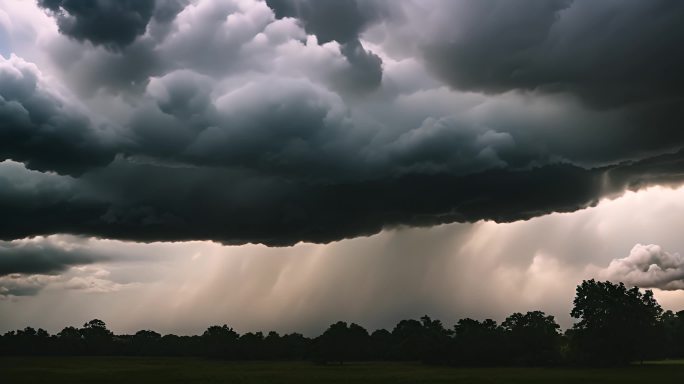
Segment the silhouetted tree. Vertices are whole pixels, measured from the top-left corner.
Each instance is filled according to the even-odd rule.
[[[392,331],[392,336],[394,340],[393,359],[411,361],[420,361],[426,349],[429,348],[428,341],[423,336],[423,329],[422,325],[419,321],[412,319],[407,320],[402,320],[396,325]]]
[[[248,332],[240,337],[239,340],[238,358],[242,360],[261,360],[265,359],[266,355],[264,352],[264,337],[262,332],[255,332],[257,333]]]
[[[459,365],[500,365],[506,363],[509,356],[508,351],[508,347],[503,329],[493,320],[489,319],[482,321],[466,318],[458,321],[454,328],[455,349],[454,362]]]
[[[24,329],[6,333],[3,337],[3,342],[4,346],[8,351],[4,354],[23,355],[43,355],[50,354],[51,349],[50,336],[46,331],[40,328],[37,330],[31,327],[25,327]]]
[[[139,330],[131,339],[132,349],[134,354],[144,356],[158,356],[162,354],[161,345],[162,337],[159,333],[149,330]]]
[[[202,334],[202,341],[204,348],[204,355],[211,357],[218,358],[235,359],[237,356],[237,340],[239,339],[239,335],[231,328],[224,324],[223,326],[211,326]]]
[[[445,363],[449,362],[450,356],[450,352],[452,345],[452,338],[453,332],[444,328],[443,323],[439,320],[434,320],[426,315],[421,318],[423,344],[425,346],[419,359],[426,363]]]
[[[59,346],[60,354],[73,355],[79,355],[85,353],[85,346],[82,333],[75,327],[70,326],[64,328],[57,334],[57,338]]]
[[[663,345],[661,358],[675,358],[679,359],[684,358],[684,311],[680,311],[676,313],[670,311],[666,311],[661,315],[660,334],[660,340],[662,347]]]
[[[370,338],[367,331],[362,327],[357,324],[353,323],[349,325],[345,322],[340,321],[331,325],[324,333],[315,340],[315,359],[320,362],[337,362],[341,364],[346,361],[359,360],[365,360],[368,356]]]
[[[650,354],[649,350],[657,333],[657,326],[662,309],[653,296],[652,291],[647,290],[643,293],[636,287],[627,289],[623,283],[599,282],[592,279],[581,283],[577,287],[571,316],[579,320],[569,333],[575,359],[586,364],[610,365],[615,364],[627,364],[635,360],[642,360]]]
[[[370,346],[369,346],[371,358],[375,360],[390,360],[392,355],[393,340],[392,334],[388,330],[384,329],[378,329],[373,332],[370,336]]]
[[[379,329],[370,334],[358,324],[341,322],[334,323],[319,337],[311,339],[297,333],[280,335],[276,332],[251,332],[240,335],[227,325],[209,327],[201,336],[162,335],[150,330],[143,330],[131,335],[114,335],[102,320],[94,319],[84,324],[82,328],[66,327],[53,337],[43,329],[26,328],[8,332],[0,337],[0,355],[55,355],[198,356],[236,360],[295,360],[312,359],[319,362],[338,362],[373,360],[421,361],[433,364],[452,364],[468,366],[497,365],[548,365],[568,361],[590,364],[623,364],[646,358],[684,358],[684,312],[663,312],[650,291],[641,292],[636,288],[627,289],[624,285],[588,280],[579,285],[571,314],[579,321],[563,336],[559,334],[559,327],[554,318],[539,311],[511,314],[500,326],[492,319],[481,321],[466,318],[459,320],[452,330],[445,328],[441,321],[424,316],[419,319],[402,320],[391,330]]]
[[[283,349],[283,355],[278,358],[280,359],[284,358],[287,359],[304,359],[309,357],[311,353],[311,346],[312,340],[299,333],[290,333],[292,334],[287,334],[281,337],[281,345]]]
[[[84,344],[85,349],[89,354],[100,355],[110,354],[112,349],[113,333],[109,330],[108,330],[103,320],[95,319],[84,324],[80,331]]]
[[[560,327],[555,321],[554,316],[548,316],[540,311],[532,311],[525,314],[515,313],[508,317],[502,324],[502,328],[506,331],[509,342],[510,353],[512,353],[514,363],[525,365],[550,365],[556,363],[560,358],[560,335],[559,331]]]

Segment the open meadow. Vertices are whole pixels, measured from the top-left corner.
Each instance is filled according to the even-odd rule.
[[[142,383],[233,383],[238,384],[267,383],[271,384],[344,383],[394,384],[401,383],[619,383],[681,383],[684,373],[684,365],[680,362],[664,362],[620,368],[606,369],[543,368],[460,368],[436,367],[410,363],[354,363],[324,366],[303,362],[261,363],[256,362],[244,363],[214,361],[188,358],[122,358],[100,357],[76,358],[12,358],[0,358],[0,370],[3,384],[30,384],[125,383],[129,384]]]

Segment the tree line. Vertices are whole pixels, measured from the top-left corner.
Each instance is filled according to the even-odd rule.
[[[578,285],[571,315],[577,321],[563,333],[553,317],[540,311],[512,314],[501,323],[491,320],[460,319],[452,328],[445,327],[441,321],[425,316],[419,319],[401,320],[392,330],[380,329],[370,332],[358,324],[339,321],[329,326],[321,335],[311,338],[295,333],[281,335],[275,332],[249,332],[241,335],[226,325],[209,327],[203,334],[191,336],[164,335],[148,330],[142,330],[132,335],[115,335],[102,320],[90,320],[80,328],[67,327],[53,336],[43,329],[26,328],[8,332],[0,337],[0,355],[50,355],[185,356],[238,360],[308,360],[320,363],[342,363],[352,361],[421,361],[425,363],[464,366],[547,366],[565,364],[598,365],[619,365],[651,359],[684,358],[684,312],[663,311],[650,290],[642,291],[609,282],[587,280]]]

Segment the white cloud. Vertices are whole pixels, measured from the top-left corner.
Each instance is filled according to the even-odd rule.
[[[658,288],[664,290],[684,290],[684,258],[678,253],[670,253],[665,251],[658,245],[652,244],[648,245],[636,244],[632,249],[627,257],[613,260],[605,270],[600,271],[599,276],[604,279],[623,282],[628,285],[644,288]]]

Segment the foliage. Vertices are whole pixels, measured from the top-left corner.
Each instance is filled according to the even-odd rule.
[[[652,291],[648,290],[643,293],[636,287],[629,289],[622,283],[600,282],[590,280],[582,282],[577,288],[571,315],[579,320],[574,326],[570,335],[575,358],[583,363],[599,365],[625,364],[635,360],[643,360],[653,355],[654,342],[656,338],[662,309],[655,299]]]

